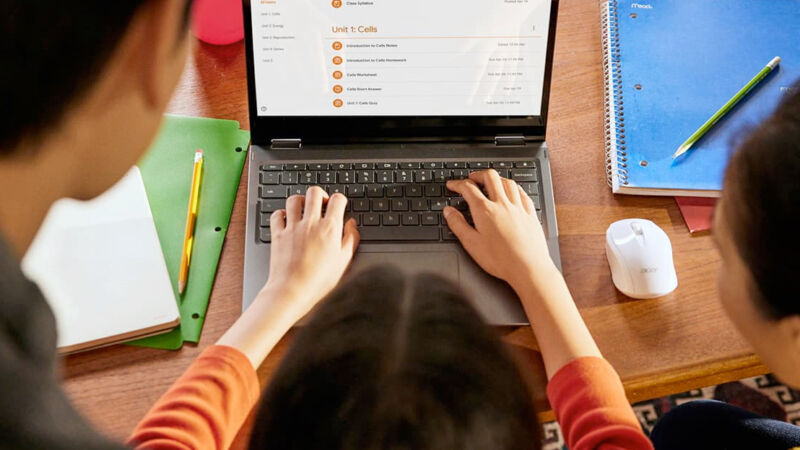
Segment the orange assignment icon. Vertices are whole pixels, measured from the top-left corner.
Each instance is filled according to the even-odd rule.
[[[343,44],[341,42],[337,41],[334,41],[332,45],[333,50],[338,51],[342,49],[343,48]]]
[[[341,79],[343,77],[343,73],[340,71],[336,71],[333,73],[333,77],[336,79]]]
[[[333,92],[337,94],[342,93],[343,91],[343,87],[340,85],[334,85],[333,88]]]
[[[340,56],[335,56],[333,59],[333,64],[338,65],[342,64],[343,60]]]
[[[341,108],[343,105],[343,101],[340,99],[335,99],[333,103],[334,107],[339,108]]]
[[[342,1],[340,0],[333,0],[332,2],[332,6],[335,8],[340,8],[342,5]]]

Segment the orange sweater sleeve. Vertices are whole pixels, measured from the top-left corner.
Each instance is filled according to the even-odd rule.
[[[249,360],[238,350],[225,346],[212,346],[205,350],[188,369],[156,403],[137,426],[128,440],[127,445],[141,449],[227,449],[260,396],[259,382],[256,373]]]
[[[568,448],[572,450],[615,449],[636,450],[653,448],[652,444],[643,432],[626,397],[621,381],[612,366],[605,359],[594,357],[584,357],[572,361],[559,370],[551,379],[547,388],[547,394],[563,433]]]

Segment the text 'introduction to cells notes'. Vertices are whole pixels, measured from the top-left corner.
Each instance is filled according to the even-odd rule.
[[[265,116],[533,116],[541,113],[551,0],[252,0],[251,6],[258,115]]]

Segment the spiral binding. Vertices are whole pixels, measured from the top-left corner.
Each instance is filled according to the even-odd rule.
[[[601,5],[601,19],[603,54],[605,113],[604,118],[607,184],[615,191],[620,184],[628,185],[627,154],[625,143],[625,126],[619,39],[618,32],[618,11],[616,0],[605,0]]]

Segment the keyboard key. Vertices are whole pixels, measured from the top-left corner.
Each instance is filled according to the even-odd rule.
[[[419,213],[406,213],[402,214],[402,224],[406,226],[412,226],[419,225],[420,221],[420,217]]]
[[[443,183],[448,179],[451,177],[451,173],[453,173],[449,170],[434,170],[433,173],[433,180],[436,182]]]
[[[281,173],[281,184],[290,185],[297,184],[299,179],[299,172],[290,171],[286,171]]]
[[[271,241],[271,233],[270,228],[259,228],[258,231],[258,237],[261,242],[266,243],[270,243]]]
[[[350,170],[354,167],[352,163],[333,163],[335,164],[331,164],[331,168],[338,171],[343,171]]]
[[[261,171],[262,170],[271,171],[278,171],[282,170],[283,166],[281,164],[271,163],[265,163],[260,166]]]
[[[261,227],[270,227],[270,221],[272,213],[264,212],[260,212],[262,213],[259,213],[258,221],[258,225]]]
[[[447,227],[443,227],[445,228],[442,228],[442,239],[446,241],[457,241],[458,239],[454,233]]]
[[[419,169],[420,167],[420,163],[414,162],[404,162],[406,163],[401,163],[399,164],[399,168],[404,169]]]
[[[357,182],[363,184],[373,183],[374,181],[374,173],[371,171],[366,171],[362,170],[357,172]]]
[[[497,169],[509,169],[513,168],[513,162],[507,161],[496,161],[498,162],[493,162],[491,163],[491,167]]]
[[[390,186],[387,186],[385,189],[386,197],[392,198],[397,197],[402,197],[403,195],[403,190],[402,186],[394,185]]]
[[[356,163],[353,165],[356,170],[365,170],[374,169],[375,167],[374,163]]]
[[[397,168],[397,164],[395,163],[384,162],[382,163],[376,163],[375,166],[376,169],[388,170]]]
[[[326,163],[310,163],[312,164],[308,164],[308,168],[312,170],[328,170],[330,166]]]
[[[382,170],[377,172],[376,177],[376,182],[385,184],[392,183],[394,182],[393,175],[393,171],[389,170]]]
[[[371,210],[374,211],[381,212],[390,210],[389,209],[389,200],[387,199],[376,199],[371,201]]]
[[[396,182],[405,184],[413,182],[413,171],[409,170],[398,170],[394,172]]]
[[[362,215],[362,225],[369,227],[380,226],[380,218],[382,216],[378,213],[366,213]]]
[[[468,211],[469,207],[465,199],[460,197],[456,197],[458,198],[451,198],[449,202],[451,206],[461,211]]]
[[[448,204],[448,203],[447,199],[443,198],[439,198],[435,199],[431,199],[430,202],[430,210],[433,211],[442,211]]]
[[[438,227],[418,227],[411,226],[407,227],[366,227],[359,229],[361,241],[439,241],[439,231]]]
[[[381,185],[375,184],[371,184],[366,187],[366,192],[368,197],[372,197],[375,198],[379,197],[383,197],[383,186]]]
[[[419,171],[415,171],[415,181],[419,183],[425,183],[433,181],[433,171],[431,170],[417,170]]]
[[[330,185],[329,187],[326,191],[331,195],[335,193],[346,194],[345,190],[345,186],[340,184]]]
[[[428,211],[429,209],[428,200],[426,199],[412,199],[410,202],[412,211]]]
[[[305,196],[306,192],[309,187],[308,185],[298,185],[294,186],[289,187],[289,196],[294,195],[300,195]]]
[[[301,171],[307,169],[306,164],[302,163],[294,163],[290,164],[285,164],[284,167],[285,170]]]
[[[441,184],[429,184],[424,186],[425,197],[441,197],[443,188]]]
[[[467,164],[464,162],[447,162],[446,164],[445,162],[445,167],[449,169],[463,169],[467,168]]]
[[[311,171],[307,171],[305,172],[300,172],[299,174],[298,183],[303,184],[311,185],[312,184],[317,184],[316,173]]]
[[[497,172],[500,177],[510,179],[510,170],[508,169],[496,169]]]
[[[387,226],[400,226],[400,214],[392,213],[384,213],[382,216],[382,225]]]
[[[365,199],[356,199],[352,201],[352,210],[355,212],[368,212],[370,208],[370,205],[369,200]]]
[[[408,211],[409,209],[409,201],[406,199],[393,199],[391,202],[391,207],[392,211]]]
[[[258,208],[260,212],[264,212],[271,213],[276,211],[280,209],[284,209],[286,204],[286,199],[273,199],[271,200],[262,200],[258,202]]]
[[[489,163],[487,162],[469,162],[469,168],[474,169],[485,169],[489,168]]]
[[[337,183],[344,184],[352,184],[356,183],[356,172],[348,170],[341,170],[337,172]]]
[[[261,172],[259,178],[259,183],[263,185],[275,185],[279,184],[280,178],[280,172]]]
[[[520,183],[520,185],[524,191],[524,192],[530,196],[538,196],[538,184],[536,183]]]
[[[263,199],[270,198],[286,198],[288,193],[287,187],[283,186],[259,186],[259,197]]]
[[[405,186],[405,193],[406,197],[421,197],[422,195],[422,187],[418,185],[409,185]]]
[[[516,169],[511,171],[511,179],[518,182],[535,182],[538,180],[537,175],[535,170],[531,168],[532,169]]]
[[[468,178],[470,171],[466,169],[457,169],[452,171],[452,176],[451,174],[452,179],[464,179]]]
[[[344,217],[344,221],[345,223],[351,219],[352,218],[356,220],[356,224],[360,226],[361,224],[361,214],[350,212],[346,212]]]
[[[519,168],[535,168],[535,162],[533,161],[516,161],[518,162],[514,162],[514,167]]]
[[[444,166],[444,164],[440,162],[426,162],[422,163],[422,168],[427,169],[442,169]]]
[[[439,224],[438,214],[432,212],[429,212],[421,214],[421,219],[422,225],[427,226],[435,226]]]
[[[346,191],[346,196],[354,198],[364,197],[365,193],[365,187],[361,185],[348,185]]]
[[[336,171],[323,171],[318,173],[318,183],[323,184],[332,184],[336,183]]]
[[[540,197],[536,196],[531,197],[531,198],[534,204],[536,210],[541,210],[541,202]]]

